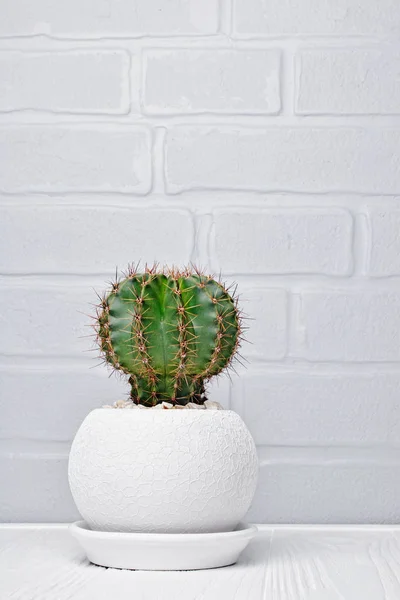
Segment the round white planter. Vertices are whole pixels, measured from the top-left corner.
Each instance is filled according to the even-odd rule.
[[[220,532],[233,530],[247,512],[254,494],[258,475],[258,463],[254,442],[242,419],[234,411],[212,410],[96,409],[87,416],[78,431],[72,445],[69,462],[69,481],[72,494],[81,515],[92,529],[103,531],[177,533]]]

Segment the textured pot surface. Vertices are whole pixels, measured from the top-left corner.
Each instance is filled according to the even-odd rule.
[[[77,433],[71,448],[69,464],[69,479],[72,495],[82,516],[92,529],[107,531],[166,532],[212,532],[232,530],[245,515],[253,498],[257,481],[258,463],[254,442],[241,418],[234,411],[216,410],[128,410],[96,409],[87,416]]]

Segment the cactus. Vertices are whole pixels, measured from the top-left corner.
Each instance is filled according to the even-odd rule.
[[[96,322],[97,340],[105,361],[128,376],[131,387],[131,399],[137,404],[152,406],[167,401],[183,406],[189,402],[203,404],[205,400],[205,385],[208,380],[230,366],[239,346],[241,338],[241,316],[235,300],[221,282],[215,280],[196,269],[159,269],[154,266],[139,274],[138,269],[130,266],[123,280],[113,282],[111,291],[102,297],[97,312]]]

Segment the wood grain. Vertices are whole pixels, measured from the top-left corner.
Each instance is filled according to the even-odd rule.
[[[237,564],[231,567],[206,571],[178,572],[151,572],[108,569],[91,565],[70,535],[66,526],[18,526],[6,525],[0,527],[0,600],[108,600],[113,597],[122,600],[336,600],[400,600],[400,529],[396,527],[276,527],[260,526],[260,533],[243,554]]]

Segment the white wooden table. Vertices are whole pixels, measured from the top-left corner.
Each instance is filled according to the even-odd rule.
[[[384,526],[346,527],[293,526],[259,526],[260,533],[243,554],[237,565],[208,571],[186,572],[156,572],[124,571],[99,567],[89,564],[77,543],[70,537],[66,525],[1,525],[0,530],[0,600],[226,600],[400,600],[400,527]]]

